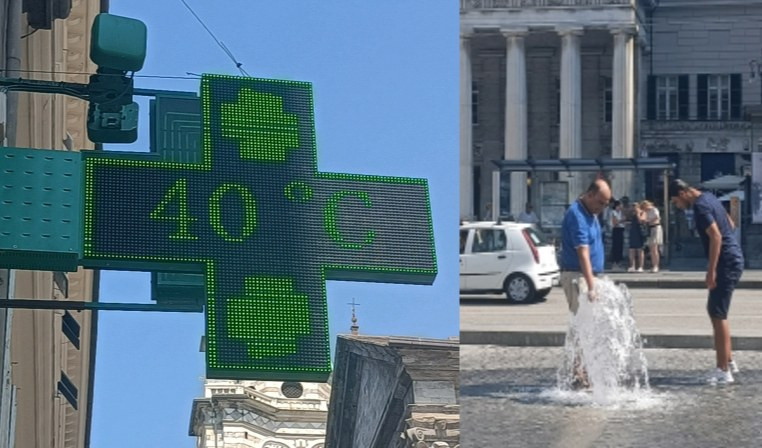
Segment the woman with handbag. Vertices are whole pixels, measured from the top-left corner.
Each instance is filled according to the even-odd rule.
[[[659,211],[652,202],[646,200],[642,202],[641,206],[645,215],[645,221],[648,227],[649,231],[648,237],[646,243],[649,249],[652,263],[652,268],[650,272],[655,273],[659,272],[660,262],[660,247],[663,243],[663,235]]]
[[[628,217],[629,227],[629,257],[630,265],[627,272],[643,272],[644,256],[643,248],[644,242],[641,226],[645,220],[645,216],[638,203],[634,201]]]

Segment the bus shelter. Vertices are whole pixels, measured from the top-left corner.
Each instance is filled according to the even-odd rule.
[[[675,168],[675,164],[665,157],[621,158],[602,158],[588,159],[584,158],[566,159],[534,159],[530,157],[526,159],[512,160],[497,160],[492,162],[500,168],[493,173],[492,185],[493,201],[492,213],[494,221],[499,218],[500,210],[500,188],[502,175],[514,172],[525,172],[529,173],[542,172],[591,172],[657,170],[663,170],[664,212],[664,258],[668,260],[670,210],[668,192],[669,179],[671,172]]]

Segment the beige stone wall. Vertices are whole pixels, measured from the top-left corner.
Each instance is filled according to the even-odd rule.
[[[99,11],[99,0],[73,0],[71,14],[66,20],[56,20],[52,30],[40,30],[24,39],[22,45],[22,70],[28,70],[23,74],[26,78],[84,83],[88,82],[88,76],[81,73],[93,73],[97,67],[89,60],[90,30],[92,22]],[[34,93],[21,93],[19,101],[19,112],[17,138],[17,146],[50,149],[65,149],[64,142],[69,134],[73,149],[93,149],[93,144],[86,137],[87,102],[69,96]],[[29,33],[22,28],[22,33]]]
[[[16,430],[16,447],[32,447],[49,446],[53,448],[83,446],[88,383],[90,346],[90,312],[70,312],[81,326],[79,350],[61,332],[61,320],[64,310],[14,310],[11,341],[12,380],[17,389]],[[65,300],[61,291],[53,284],[53,273],[36,271],[16,271],[14,297]],[[92,271],[82,270],[69,276],[70,300],[78,300],[85,294],[89,300],[92,287]],[[57,384],[60,379],[60,372],[64,372],[79,390],[78,399],[79,409],[75,410],[57,391]]]
[[[92,316],[90,312],[69,311],[80,325],[80,349],[76,349],[63,333],[61,320],[64,310],[14,310],[11,341],[12,380],[17,389],[16,448],[64,448],[84,446],[87,408],[91,398],[88,394],[91,343],[90,334]],[[100,0],[73,0],[71,14],[66,20],[56,20],[52,30],[40,30],[22,40],[22,69],[24,78],[86,83],[88,79],[83,73],[93,73],[96,67],[89,59],[90,27],[100,7]],[[86,137],[87,102],[75,98],[61,95],[23,93],[19,95],[17,146],[46,149],[66,149],[68,139],[71,150],[92,149],[93,145]],[[16,271],[14,297],[26,299],[50,299],[80,301],[92,301],[94,272],[80,269],[77,273],[68,273],[68,299],[54,283],[52,272]],[[56,390],[63,371],[78,388],[78,411]],[[22,35],[31,32],[22,25]]]

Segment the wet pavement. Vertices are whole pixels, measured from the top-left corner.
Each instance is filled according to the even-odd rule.
[[[762,351],[735,351],[734,356],[742,372],[736,375],[736,383],[728,386],[712,386],[705,382],[704,375],[714,364],[714,352],[710,350],[658,349],[645,349],[651,389],[624,396],[613,406],[594,405],[588,392],[561,392],[556,389],[556,374],[562,355],[561,347],[513,347],[473,345],[461,347],[461,447],[762,447]]]

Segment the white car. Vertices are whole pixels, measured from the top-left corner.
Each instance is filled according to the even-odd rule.
[[[503,291],[509,300],[515,302],[527,302],[545,297],[559,281],[560,273],[554,246],[546,242],[534,225],[511,222],[490,222],[463,223],[460,228],[460,291],[473,293]]]

